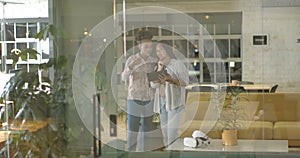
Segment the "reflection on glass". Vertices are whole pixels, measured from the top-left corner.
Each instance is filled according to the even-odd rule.
[[[17,64],[17,69],[27,70],[27,64]]]
[[[41,52],[42,55],[42,59],[49,59],[50,58],[49,51],[48,53],[42,50],[42,54]]]
[[[162,26],[161,33],[164,37],[165,36],[172,35],[172,27],[170,26]]]
[[[216,65],[216,79],[218,83],[225,83],[229,82],[229,77],[228,79],[229,73],[229,66],[228,62],[217,62]]]
[[[215,40],[216,42],[216,47],[217,45],[216,52],[216,57],[219,58],[228,58],[229,56],[228,52],[229,53],[228,43],[228,39],[217,39]],[[219,50],[219,54],[218,52],[217,50]]]
[[[174,40],[174,48],[178,50],[183,56],[187,56],[187,40]]]
[[[198,58],[199,56],[199,51],[198,40],[193,40],[195,41],[190,41],[188,47],[188,57],[191,58]]]
[[[199,71],[200,69],[200,63],[198,62],[193,62],[189,64],[193,66],[193,70]]]
[[[153,36],[158,36],[158,28],[150,27],[146,28],[150,31]]]
[[[17,47],[16,48],[20,50],[28,48],[27,47],[27,43],[17,43]]]
[[[45,29],[48,24],[49,23],[44,22],[40,22],[40,30]]]
[[[29,48],[31,48],[37,50],[37,43],[35,42],[30,42],[29,44]],[[30,55],[29,58],[29,59],[33,59]]]
[[[214,24],[204,24],[204,27],[202,27],[203,29],[203,34],[206,35],[214,35]]]
[[[210,62],[207,62],[203,63],[203,82],[214,82],[214,63]]]
[[[232,58],[237,58],[241,57],[241,52],[240,48],[241,50],[240,43],[240,39],[231,39],[230,42],[230,51],[231,49],[230,56]]]
[[[227,35],[228,33],[228,24],[219,24],[215,26],[216,31],[215,34],[218,35]]]
[[[191,68],[189,70],[190,82],[193,83],[197,83],[199,81],[200,77],[200,63],[198,62],[191,62],[190,64]],[[195,76],[196,76],[196,80],[192,77]]]
[[[45,41],[40,41],[40,46],[42,49],[41,48],[42,59],[49,59],[50,57],[49,45],[49,41],[47,40]]]
[[[29,48],[32,48],[36,50],[37,48],[37,43],[35,42],[30,42],[29,44]]]
[[[204,40],[204,57],[207,58],[213,58],[214,56],[214,41],[210,39],[206,40],[208,39]]]
[[[240,62],[235,62],[234,66],[230,67],[231,80],[237,80],[241,81],[242,79],[242,63]]]
[[[129,30],[132,28],[128,28],[129,31],[126,31],[126,36],[133,36],[133,30]]]
[[[14,68],[13,69],[12,64],[7,64],[6,67],[7,65],[7,70],[13,70]]]
[[[127,52],[128,50],[133,48],[134,47],[133,43],[134,42],[130,40],[129,42],[127,39],[126,44],[126,48]]]
[[[216,74],[215,72],[216,78],[216,82],[219,83],[224,83],[228,82],[228,63],[226,62],[216,62],[215,64],[215,68]]]
[[[189,25],[188,28],[188,35],[199,35],[200,32],[198,24],[197,26],[193,25]]]
[[[15,44],[14,46],[14,43],[9,43],[5,44],[7,45],[7,59],[12,59],[12,53],[16,53],[15,52],[11,52],[14,48]]]
[[[28,23],[28,38],[34,38],[34,35],[37,34],[37,23]]]
[[[187,30],[187,26],[185,25],[175,25],[174,30],[174,32],[175,30],[177,34],[186,35],[188,34]]]
[[[231,24],[230,25],[230,34],[241,34],[242,30],[241,27],[241,23],[233,23]]]
[[[5,25],[6,31],[6,32],[5,36],[6,36],[5,39],[7,41],[14,41],[15,40],[14,35],[14,23],[8,23]],[[3,37],[2,36],[1,34],[1,39],[2,42],[2,38],[5,38]],[[2,34],[2,30],[1,28],[1,33]]]
[[[27,37],[26,32],[27,34],[26,23],[16,23],[16,37],[19,38],[26,38]]]

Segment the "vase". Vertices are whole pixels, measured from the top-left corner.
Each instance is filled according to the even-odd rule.
[[[238,144],[237,139],[237,130],[223,130],[222,135],[222,137],[223,145],[228,146],[233,146]]]

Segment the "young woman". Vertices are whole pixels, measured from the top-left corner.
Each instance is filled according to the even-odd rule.
[[[151,87],[156,88],[154,102],[154,112],[160,114],[160,120],[163,137],[163,141],[165,146],[167,146],[176,140],[179,136],[179,130],[181,122],[183,117],[185,106],[185,87],[189,82],[189,78],[188,71],[184,63],[179,60],[177,60],[170,46],[162,43],[158,43],[156,47],[156,52],[159,59],[156,71],[161,71],[166,68],[167,73],[161,73],[158,80],[151,82],[150,81]]]

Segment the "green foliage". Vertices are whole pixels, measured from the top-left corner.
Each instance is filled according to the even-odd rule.
[[[223,104],[219,106],[219,118],[217,123],[217,127],[222,129],[223,130],[238,129],[242,128],[242,127],[247,119],[247,110],[245,105],[241,104],[241,102],[238,102],[243,100],[248,101],[248,100],[245,96],[241,96],[242,93],[246,92],[244,88],[239,86],[230,86],[226,87],[226,92],[223,97],[225,98]]]
[[[68,78],[64,70],[64,69],[67,64],[67,60],[65,56],[56,56],[55,58],[51,58],[48,62],[35,65],[28,70],[21,70],[15,73],[15,74],[6,85],[7,89],[1,96],[0,100],[4,100],[7,96],[9,100],[14,101],[15,107],[15,117],[13,119],[13,126],[20,126],[20,122],[31,122],[48,121],[48,128],[42,129],[35,132],[30,132],[26,131],[14,136],[10,138],[10,146],[15,153],[14,157],[59,157],[63,155],[65,144],[67,143],[68,139],[64,115],[67,102],[66,92],[70,85]],[[28,49],[17,50],[12,54],[13,66],[20,60],[26,61],[28,57],[36,59],[39,54],[35,49],[27,48]],[[58,31],[53,25],[49,25],[34,36],[35,38],[40,40],[44,40],[48,38],[53,38],[54,41]],[[54,71],[54,79],[50,81],[50,78],[45,76],[41,77],[40,75],[40,71],[50,71],[52,68]],[[6,151],[7,146],[4,146],[0,151],[0,156],[3,151]]]
[[[33,59],[37,60],[37,55],[39,54],[35,49],[29,48],[25,48],[27,49],[18,50],[14,50],[14,53],[11,54],[13,61],[12,67],[13,66],[14,68],[16,64],[19,60],[20,57],[22,59],[20,60],[26,61],[28,56],[28,55]]]
[[[34,38],[41,40],[45,40],[50,37],[51,38],[55,39],[57,36],[57,32],[58,34],[57,28],[53,25],[47,25],[46,28],[42,29],[41,31],[34,36]]]

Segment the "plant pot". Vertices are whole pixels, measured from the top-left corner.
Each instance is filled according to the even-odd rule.
[[[232,146],[237,145],[238,141],[237,143],[237,130],[223,130],[222,135],[222,137],[223,145],[230,146]]]

